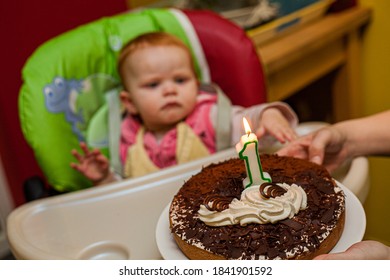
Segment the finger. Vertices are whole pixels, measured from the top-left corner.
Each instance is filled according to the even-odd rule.
[[[270,135],[274,137],[277,141],[283,144],[285,143],[285,140],[282,134],[280,133],[274,132],[271,134],[270,132]]]
[[[102,154],[100,154],[96,156],[96,160],[101,163],[106,164],[104,163],[108,163],[108,161],[107,157],[106,157]]]
[[[96,157],[103,154],[101,152],[100,150],[95,148],[94,150],[90,151],[90,154]]]
[[[307,156],[305,156],[306,154],[303,147],[297,143],[291,143],[286,146],[282,148],[276,152],[279,156],[287,156],[300,158],[304,158]]]
[[[341,165],[338,163],[328,163],[324,160],[322,164],[328,171],[330,173],[331,173],[336,170],[337,170],[337,168]]]
[[[260,138],[264,136],[266,132],[265,128],[263,127],[265,126],[260,126],[256,131],[256,133],[255,133],[258,138]]]
[[[290,126],[286,125],[276,125],[274,126],[267,131],[281,143],[290,142],[298,137],[296,133]],[[263,130],[265,130],[264,133],[266,132],[266,129]]]
[[[79,154],[77,150],[73,149],[71,152],[72,154],[76,159],[77,160],[80,162],[82,161],[83,157]]]
[[[284,147],[280,149],[276,152],[277,155],[282,156],[291,156],[289,155],[293,152],[292,151],[291,147]]]
[[[308,153],[308,147],[310,146],[311,140],[312,135],[308,135],[301,137],[294,140],[285,146],[277,152],[278,155],[283,156],[290,156],[304,159],[308,159],[309,154]]]
[[[268,134],[272,136],[278,141],[282,143],[285,143],[285,137],[283,129],[277,128],[279,127],[274,127],[271,129],[268,128],[268,129],[263,126],[259,129],[259,131],[260,133],[257,134],[259,134],[261,133],[261,136],[263,136],[268,133]]]
[[[286,130],[284,127],[283,129],[275,131],[273,134],[274,137],[280,142],[284,144],[284,143],[293,141],[296,137],[295,133],[291,130]]]
[[[287,130],[286,131],[286,139],[290,142],[298,138],[298,136],[295,130],[289,129]]]
[[[314,260],[350,260],[351,258],[351,256],[349,254],[345,253],[333,253],[329,254],[326,254],[320,255],[314,258]]]
[[[311,145],[309,147],[309,160],[313,162],[318,164],[322,164],[324,160],[324,157],[326,148],[330,141],[330,135],[327,130],[320,130],[314,134]]]
[[[314,259],[313,257],[313,260],[324,260],[328,259],[328,255],[326,254],[322,254],[318,256],[317,255]]]
[[[75,163],[70,163],[70,167],[75,170],[80,172],[81,170],[79,165]]]
[[[86,144],[87,143],[81,142],[80,141],[80,146],[83,151],[85,155],[88,155],[90,152]]]
[[[291,130],[284,130],[279,133],[280,135],[277,139],[282,143],[291,142],[297,138],[296,134]]]

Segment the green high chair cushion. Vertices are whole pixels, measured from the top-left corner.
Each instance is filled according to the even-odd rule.
[[[74,29],[50,40],[38,48],[28,60],[22,72],[23,82],[19,98],[19,111],[22,130],[27,141],[34,151],[37,161],[45,175],[49,184],[59,191],[73,191],[91,186],[91,182],[70,167],[69,163],[75,160],[71,154],[73,148],[79,149],[79,141],[86,141],[89,146],[101,149],[108,157],[112,157],[109,152],[109,135],[107,93],[120,89],[120,79],[117,72],[117,57],[122,46],[131,39],[141,34],[153,31],[166,31],[179,37],[189,46],[194,55],[197,73],[200,81],[209,82],[208,71],[200,46],[190,25],[186,25],[184,16],[178,10],[160,9],[148,9],[101,19]]]

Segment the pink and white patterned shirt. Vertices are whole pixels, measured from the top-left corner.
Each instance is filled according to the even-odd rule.
[[[216,137],[215,128],[217,113],[217,95],[203,92],[199,92],[197,103],[191,114],[183,121],[192,128],[194,132],[203,142],[211,154],[216,153]],[[239,106],[232,106],[231,132],[231,146],[234,146],[244,132],[242,126],[242,118],[245,116],[251,123],[253,127],[258,127],[261,114],[266,108],[275,107],[281,111],[289,121],[293,128],[299,123],[296,115],[287,104],[280,102],[274,102],[257,105],[247,108]],[[176,163],[176,150],[177,130],[176,127],[166,133],[159,141],[151,131],[145,131],[144,138],[144,147],[151,160],[157,167],[162,168],[178,164]],[[122,163],[125,164],[128,148],[135,143],[137,133],[141,125],[133,116],[126,116],[121,125],[120,155]]]

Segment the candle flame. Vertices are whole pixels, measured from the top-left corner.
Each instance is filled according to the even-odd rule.
[[[246,118],[244,116],[243,120],[244,128],[247,135],[249,136],[250,132],[251,134],[251,129],[249,124]]]

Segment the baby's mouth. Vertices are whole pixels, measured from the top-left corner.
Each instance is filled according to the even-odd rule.
[[[166,104],[162,107],[162,110],[173,109],[173,108],[177,108],[181,106],[178,102],[170,102]]]

